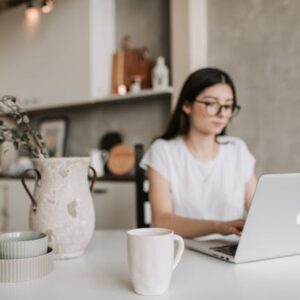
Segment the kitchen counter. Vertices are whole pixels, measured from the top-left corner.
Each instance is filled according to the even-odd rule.
[[[174,272],[169,291],[161,296],[139,296],[133,292],[128,271],[126,244],[126,231],[108,230],[95,231],[94,237],[84,255],[76,259],[55,261],[53,272],[43,278],[22,283],[0,283],[0,293],[1,299],[9,300],[40,299],[48,300],[52,299],[61,300],[69,299],[76,300],[87,299],[91,300],[108,299],[112,300],[117,299],[127,300],[132,299],[190,299],[215,300],[213,299],[251,300],[255,299],[274,300],[288,299],[293,300],[299,299],[300,291],[300,286],[298,282],[300,277],[300,256],[294,256],[237,265],[229,263],[195,252],[186,249],[180,262]]]

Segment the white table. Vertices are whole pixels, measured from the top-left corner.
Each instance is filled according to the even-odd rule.
[[[45,277],[37,280],[21,283],[10,284],[6,283],[0,283],[0,299],[7,300],[29,299],[34,300],[99,300],[116,299],[120,300],[133,299],[181,299],[185,300],[195,299],[199,300],[230,299],[262,299],[267,300],[286,299],[291,300],[300,298],[300,256],[296,256],[238,265],[227,263],[186,249],[182,259],[174,273],[170,288],[166,294],[160,296],[150,297],[136,295],[131,288],[127,266],[126,237],[125,231],[97,231],[85,254],[80,258],[69,260],[55,261],[54,271]]]

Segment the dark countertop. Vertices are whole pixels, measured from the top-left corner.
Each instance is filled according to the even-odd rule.
[[[97,180],[98,181],[103,181],[122,182],[133,182],[135,181],[135,177],[133,174],[129,174],[129,175],[118,176],[112,175],[106,175],[102,177],[98,177]],[[6,179],[11,179],[20,180],[21,176],[21,175],[2,174],[0,172],[0,180],[3,179],[8,180]],[[27,176],[28,179],[34,179],[34,177]]]

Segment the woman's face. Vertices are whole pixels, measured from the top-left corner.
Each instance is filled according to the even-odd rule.
[[[220,134],[227,125],[230,119],[232,111],[233,103],[233,93],[231,88],[228,84],[220,83],[207,88],[197,95],[196,100],[192,103],[185,102],[182,108],[185,113],[189,116],[190,122],[190,131],[193,130],[203,134],[214,135]]]

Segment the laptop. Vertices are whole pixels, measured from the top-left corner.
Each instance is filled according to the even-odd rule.
[[[273,174],[263,175],[259,178],[255,193],[252,202],[242,233],[240,237],[232,236],[213,235],[194,239],[186,239],[185,242],[187,248],[210,255],[228,262],[237,263],[242,263],[254,261],[296,255],[300,254],[300,173],[294,173],[290,174]]]

